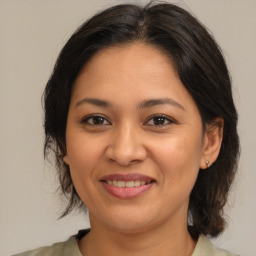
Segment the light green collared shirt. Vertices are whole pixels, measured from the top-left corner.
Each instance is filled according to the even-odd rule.
[[[44,247],[34,250],[22,253],[15,255],[16,256],[82,256],[77,243],[76,238],[75,236],[71,236],[67,241],[63,242],[56,243],[51,246]],[[209,238],[203,235],[200,235],[194,251],[192,255],[190,256],[238,256],[227,251],[219,248],[213,245]]]

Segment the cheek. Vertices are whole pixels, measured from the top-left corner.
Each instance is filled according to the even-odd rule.
[[[75,132],[76,136],[71,136],[67,137],[67,147],[71,178],[74,185],[79,196],[83,202],[88,208],[93,203],[90,199],[94,198],[95,190],[95,186],[93,185],[97,179],[95,170],[97,169],[97,165],[99,161],[101,154],[101,149],[97,146],[100,144],[95,143],[91,143],[90,138],[85,138],[84,134],[79,134],[79,132]]]
[[[92,143],[89,138],[85,137],[83,134],[79,135],[79,133],[76,133],[76,136],[73,136],[67,137],[67,151],[69,162],[71,173],[75,180],[76,176],[82,177],[80,176],[92,176],[93,174],[92,170],[94,169],[102,154],[102,148],[98,146],[100,145],[97,143]]]
[[[194,183],[198,173],[199,169],[201,153],[201,146],[195,138],[191,139],[183,137],[179,138],[176,137],[165,141],[155,146],[155,158],[158,163],[159,168],[164,176],[169,178],[165,180],[169,183],[174,184],[183,182],[188,184],[189,183]]]

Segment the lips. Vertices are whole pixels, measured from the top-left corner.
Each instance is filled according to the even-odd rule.
[[[134,198],[151,189],[151,188],[156,182],[156,180],[151,177],[144,175],[138,174],[134,173],[136,174],[114,174],[105,176],[100,179],[100,181],[104,187],[110,194],[119,198],[126,199]]]
[[[153,178],[145,175],[134,173],[135,174],[131,173],[127,174],[117,174],[107,175],[101,178],[101,180],[111,180],[128,181],[136,180],[143,181],[149,181],[154,180]]]

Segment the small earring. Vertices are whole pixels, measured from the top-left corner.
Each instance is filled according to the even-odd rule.
[[[209,161],[207,159],[206,162],[205,162],[208,169],[210,166],[211,166]]]

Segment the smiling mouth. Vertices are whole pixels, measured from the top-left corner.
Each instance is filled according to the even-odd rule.
[[[131,174],[114,174],[105,176],[100,179],[101,183],[108,193],[120,199],[131,199],[140,196],[140,195],[145,193],[151,189],[157,182],[156,180],[151,177],[145,175],[133,173],[129,173]]]
[[[115,180],[101,180],[101,182],[103,182],[109,185],[120,188],[126,188],[139,187],[145,185],[151,184],[152,183],[156,183],[156,181],[154,180],[147,181],[143,180],[133,180],[129,181]]]

